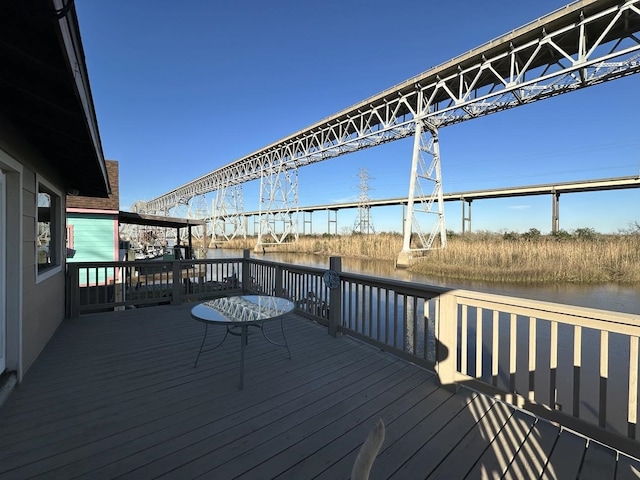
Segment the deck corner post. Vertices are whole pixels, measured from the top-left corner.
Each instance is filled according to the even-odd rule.
[[[243,249],[243,253],[241,269],[241,285],[242,293],[245,294],[252,293],[250,290],[252,289],[250,266],[249,262],[250,256],[250,249]]]
[[[177,305],[182,303],[182,288],[181,267],[180,260],[174,260],[172,263],[172,296],[171,305]]]
[[[80,309],[79,300],[79,266],[73,263],[67,263],[67,286],[66,284],[67,292],[67,318],[78,318]]]
[[[439,303],[439,310],[436,319],[437,323],[435,327],[436,335],[436,352],[435,359],[436,363],[435,368],[440,385],[444,387],[455,391],[459,388],[456,382],[457,344],[457,305],[456,296],[452,293],[445,293],[440,296]]]
[[[340,282],[337,288],[330,289],[329,292],[328,332],[330,336],[335,337],[333,338],[340,336],[341,332],[340,327],[342,323],[341,313],[342,311],[342,286]],[[341,263],[341,257],[329,257],[329,268],[339,274],[342,272]]]
[[[278,297],[286,298],[289,296],[284,287],[284,270],[281,265],[277,265],[275,269],[275,290],[273,294]]]

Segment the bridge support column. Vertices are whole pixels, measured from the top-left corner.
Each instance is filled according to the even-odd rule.
[[[430,250],[437,235],[440,234],[440,248],[446,247],[446,237],[442,183],[438,137],[437,129],[425,120],[418,120],[416,124],[407,210],[403,228],[403,246],[396,263],[396,267],[408,267],[412,260],[414,252]],[[431,229],[428,235],[422,231],[420,221],[428,216],[432,224]],[[417,245],[411,246],[412,233],[416,234]],[[428,163],[423,157],[431,158]],[[430,191],[429,196],[422,193]]]
[[[221,185],[216,192],[216,196],[213,202],[212,215],[212,234],[211,245],[215,246],[216,242],[227,241],[231,240],[240,235],[246,239],[246,223],[243,219],[244,208],[243,207],[243,198],[242,185],[235,185],[229,186]]]
[[[557,233],[560,229],[559,206],[560,193],[554,192],[552,194],[552,225],[551,229],[552,233]]]
[[[335,210],[327,209],[327,216],[328,220],[327,227],[327,233],[330,234],[337,235],[338,233],[338,226],[337,228],[338,221],[337,223],[338,210]],[[333,234],[331,228],[333,224]],[[333,213],[333,219],[331,216],[332,211]]]
[[[205,223],[211,221],[211,214],[208,209],[206,197],[204,194],[193,197],[189,203],[188,218],[192,219],[203,220]],[[207,237],[207,229],[206,225],[199,225],[190,229],[189,238],[196,237],[200,247],[204,249],[208,248]],[[163,232],[163,237],[165,236]]]
[[[263,169],[260,185],[260,191],[259,228],[257,242],[254,251],[263,251],[265,245],[280,244],[294,240],[298,241],[298,181],[297,168],[287,170],[282,162],[278,162],[271,170]]]
[[[313,212],[311,211],[307,212],[303,211],[302,213],[303,217],[303,235],[307,234],[306,230],[306,226],[309,225],[309,232],[307,232],[311,235],[313,234],[312,219]],[[307,218],[307,214],[308,212],[308,216]]]
[[[463,236],[466,232],[471,233],[472,229],[471,228],[471,212],[472,200],[466,200],[462,197],[462,234]],[[468,209],[466,207],[468,203]]]

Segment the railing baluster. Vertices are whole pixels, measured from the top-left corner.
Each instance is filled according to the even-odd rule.
[[[468,375],[468,353],[469,349],[468,338],[468,307],[465,303],[461,307],[461,350],[461,362],[460,369],[461,373]]]
[[[376,330],[376,339],[380,341],[382,340],[381,327],[382,318],[381,307],[381,288],[377,286],[376,291],[376,297],[377,301],[376,306],[377,317]]]
[[[369,308],[372,290],[370,286],[366,285],[363,285],[362,306],[362,312],[363,320],[362,333],[368,336],[371,336],[370,326],[371,316],[371,312]]]
[[[482,377],[482,348],[483,326],[483,308],[477,308],[476,311],[476,378],[481,379]]]
[[[373,338],[378,339],[377,333],[374,334],[373,327],[373,287],[369,286],[369,335]]]
[[[499,361],[499,333],[498,329],[499,325],[499,310],[493,310],[492,329],[492,384],[497,387],[498,383]]]
[[[629,338],[630,343],[629,366],[629,386],[628,405],[627,409],[628,415],[628,431],[627,436],[632,439],[636,439],[637,416],[638,404],[638,393],[639,385],[638,380],[639,342],[639,337],[632,337]]]
[[[516,353],[517,343],[517,315],[514,313],[510,313],[510,326],[509,349],[509,389],[511,393],[516,393],[517,352]],[[514,397],[511,401],[515,401]]]
[[[549,397],[549,405],[553,409],[557,409],[557,370],[558,348],[558,323],[552,320],[550,327],[551,327],[550,338],[550,374]]]
[[[430,310],[431,302],[427,299],[423,299],[423,314],[422,318],[423,328],[423,340],[422,338],[423,346],[423,351],[422,358],[427,361],[428,358],[428,343],[430,328],[429,322],[430,314]]]
[[[360,293],[361,289],[360,285],[354,282],[355,298],[353,301],[355,307],[354,316],[354,323],[356,331],[360,332],[360,327],[359,329],[360,321],[360,302],[358,301],[361,296]]]
[[[393,311],[393,320],[392,324],[393,340],[393,346],[398,348],[398,340],[397,327],[399,319],[398,310],[398,293],[394,289],[393,296],[394,300]]]
[[[344,286],[345,290],[346,297],[344,298],[342,307],[343,309],[343,321],[346,327],[353,330],[352,319],[352,281],[347,281]]]
[[[528,398],[532,403],[535,399],[535,380],[536,358],[536,317],[529,317],[529,335],[528,358]]]
[[[94,295],[94,304],[99,304],[99,292],[98,285],[99,267],[95,267],[94,270],[94,280],[92,284]]]
[[[402,326],[403,324],[402,337],[402,351],[407,353],[408,340],[409,320],[410,322],[409,316],[409,312],[408,299],[406,295],[402,296],[403,313],[402,318],[403,316]]]
[[[390,289],[385,289],[385,333],[384,342],[387,343],[389,342],[389,333],[390,320],[389,297]]]
[[[574,417],[579,418],[580,404],[580,391],[581,369],[582,347],[582,327],[578,325],[574,326],[573,371],[573,411],[572,413]]]
[[[418,300],[416,296],[412,297],[413,305],[412,319],[413,325],[413,344],[411,353],[414,355],[417,355],[418,347],[418,341],[417,341],[419,333],[418,324]]]
[[[438,351],[438,330],[441,319],[441,309],[440,311],[441,303],[440,296],[434,298],[434,312],[433,325],[434,345],[433,358],[434,366],[439,361],[437,357]],[[452,326],[457,337],[457,303],[453,302],[453,310],[451,313],[453,317],[452,321]],[[451,354],[454,355],[452,368],[455,370],[457,366],[457,341],[456,343],[456,351]]]
[[[607,390],[608,368],[608,361],[609,357],[608,352],[608,346],[609,332],[604,330],[600,332],[600,380],[599,403],[599,426],[604,428],[606,426],[607,408]]]

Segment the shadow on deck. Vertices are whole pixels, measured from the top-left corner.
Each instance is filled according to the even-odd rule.
[[[370,478],[514,478],[639,478],[640,462],[465,388],[454,394],[437,386],[435,374],[347,337],[331,338],[323,327],[293,314],[284,320],[293,360],[288,360],[286,350],[272,346],[259,335],[249,336],[244,390],[238,390],[239,338],[229,338],[220,348],[201,357],[197,369],[192,367],[205,327],[189,317],[190,304],[86,315],[74,320],[66,320],[0,412],[0,479],[151,478],[267,479],[348,478],[359,447],[379,417],[386,423],[386,437]],[[277,323],[266,326],[275,338],[280,338]],[[221,337],[223,329],[213,332],[212,342]]]

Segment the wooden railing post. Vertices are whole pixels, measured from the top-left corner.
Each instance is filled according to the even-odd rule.
[[[251,285],[250,264],[248,261],[250,258],[250,249],[243,249],[242,270],[241,275],[242,289],[242,293],[245,294],[249,293],[250,287]]]
[[[67,314],[68,318],[78,318],[80,309],[79,300],[79,268],[77,264],[71,263],[67,263]]]
[[[182,284],[181,265],[180,260],[174,260],[172,263],[172,297],[171,304],[176,305],[182,303]]]
[[[284,274],[284,270],[281,265],[277,265],[275,271],[275,290],[274,295],[278,297],[288,297],[288,296],[284,289],[284,280],[283,278]]]
[[[435,328],[436,336],[436,347],[435,370],[438,376],[439,383],[444,387],[457,391],[458,387],[455,380],[456,376],[457,352],[457,305],[456,296],[452,293],[445,293],[440,296]]]
[[[342,287],[341,283],[338,287],[329,290],[329,315],[328,332],[333,338],[341,335],[340,327],[342,323]],[[338,273],[339,276],[342,271],[341,264],[341,257],[330,257],[329,262],[329,269]]]

